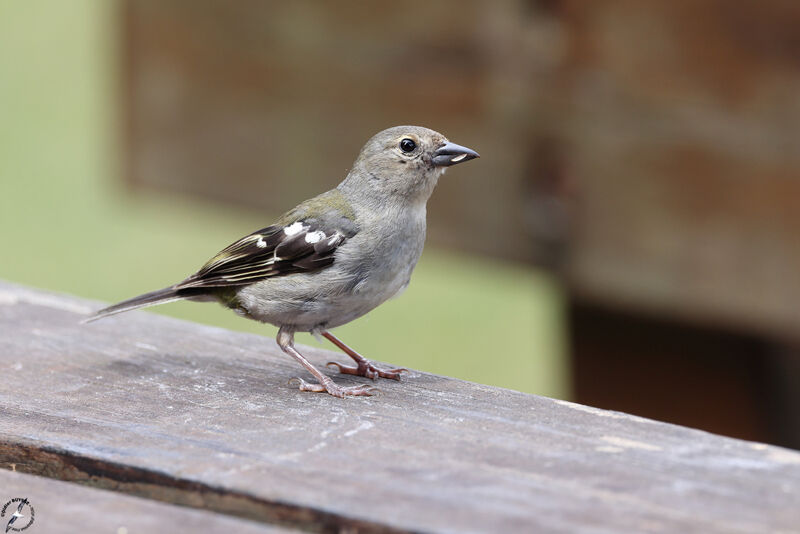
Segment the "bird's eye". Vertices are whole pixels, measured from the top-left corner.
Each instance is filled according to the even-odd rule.
[[[400,142],[400,147],[403,152],[409,153],[414,151],[417,145],[412,139],[408,138],[403,138]]]

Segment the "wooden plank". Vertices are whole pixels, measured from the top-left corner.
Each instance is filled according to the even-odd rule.
[[[800,453],[763,444],[741,441],[627,415],[422,373],[412,373],[400,383],[382,380],[378,397],[345,400],[293,390],[286,382],[302,371],[269,340],[138,312],[81,327],[77,322],[94,304],[2,283],[0,295],[0,464],[24,471],[249,518],[313,530],[356,529],[363,531],[492,532],[568,531],[575,532],[663,531],[678,532],[800,532]],[[315,364],[342,356],[305,347],[304,351]]]
[[[254,534],[277,534],[297,531],[262,524],[200,510],[177,506],[37,476],[9,471],[0,471],[0,508],[13,498],[26,498],[34,510],[33,523],[25,530],[32,533],[67,534],[78,532],[86,534],[110,534],[158,532],[195,532],[229,534],[233,533]],[[23,518],[12,525],[17,528],[24,526],[30,521],[31,515],[29,508],[25,507]],[[9,507],[4,518],[0,518],[0,528],[5,529],[11,512]]]

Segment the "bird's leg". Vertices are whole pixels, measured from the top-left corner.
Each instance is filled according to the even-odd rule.
[[[359,354],[345,344],[328,331],[325,331],[321,333],[325,337],[353,359],[357,363],[356,367],[345,366],[336,362],[328,362],[328,366],[333,365],[337,366],[340,372],[344,374],[349,374],[367,377],[373,380],[378,377],[388,378],[392,379],[399,380],[401,372],[407,372],[406,368],[383,370],[373,365],[370,361]]]
[[[298,377],[300,391],[321,392],[326,392],[336,397],[342,398],[346,396],[371,396],[371,391],[376,388],[365,385],[346,387],[336,385],[330,378],[323,374],[295,349],[294,344],[294,334],[292,330],[281,327],[277,336],[277,343],[282,350],[294,358],[314,376],[320,382],[316,384],[308,383]]]

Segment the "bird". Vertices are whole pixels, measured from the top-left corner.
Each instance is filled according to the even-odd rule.
[[[450,166],[481,157],[474,150],[451,142],[441,133],[419,126],[397,126],[380,131],[366,142],[343,181],[334,188],[301,203],[271,224],[236,241],[215,255],[196,272],[179,283],[129,299],[100,310],[82,322],[89,322],[132,310],[179,300],[219,302],[242,316],[278,327],[276,342],[282,351],[292,357],[317,380],[313,383],[294,377],[300,391],[329,393],[335,397],[370,396],[376,388],[366,385],[345,387],[337,384],[308,361],[297,349],[294,342],[295,332],[306,332],[326,338],[354,360],[355,367],[332,362],[342,374],[363,376],[374,380],[379,377],[398,380],[405,369],[381,369],[346,345],[331,333],[332,329],[357,319],[405,289],[423,250],[426,232],[426,205],[440,177]]]

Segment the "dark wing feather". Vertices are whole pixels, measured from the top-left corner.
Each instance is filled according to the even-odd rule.
[[[205,288],[235,286],[250,284],[267,278],[295,273],[316,271],[333,263],[335,250],[356,232],[349,228],[345,230],[339,225],[324,224],[316,219],[298,220],[287,226],[271,226],[253,233],[235,242],[224,249],[207,263],[196,273],[174,287],[179,290],[194,288]]]

